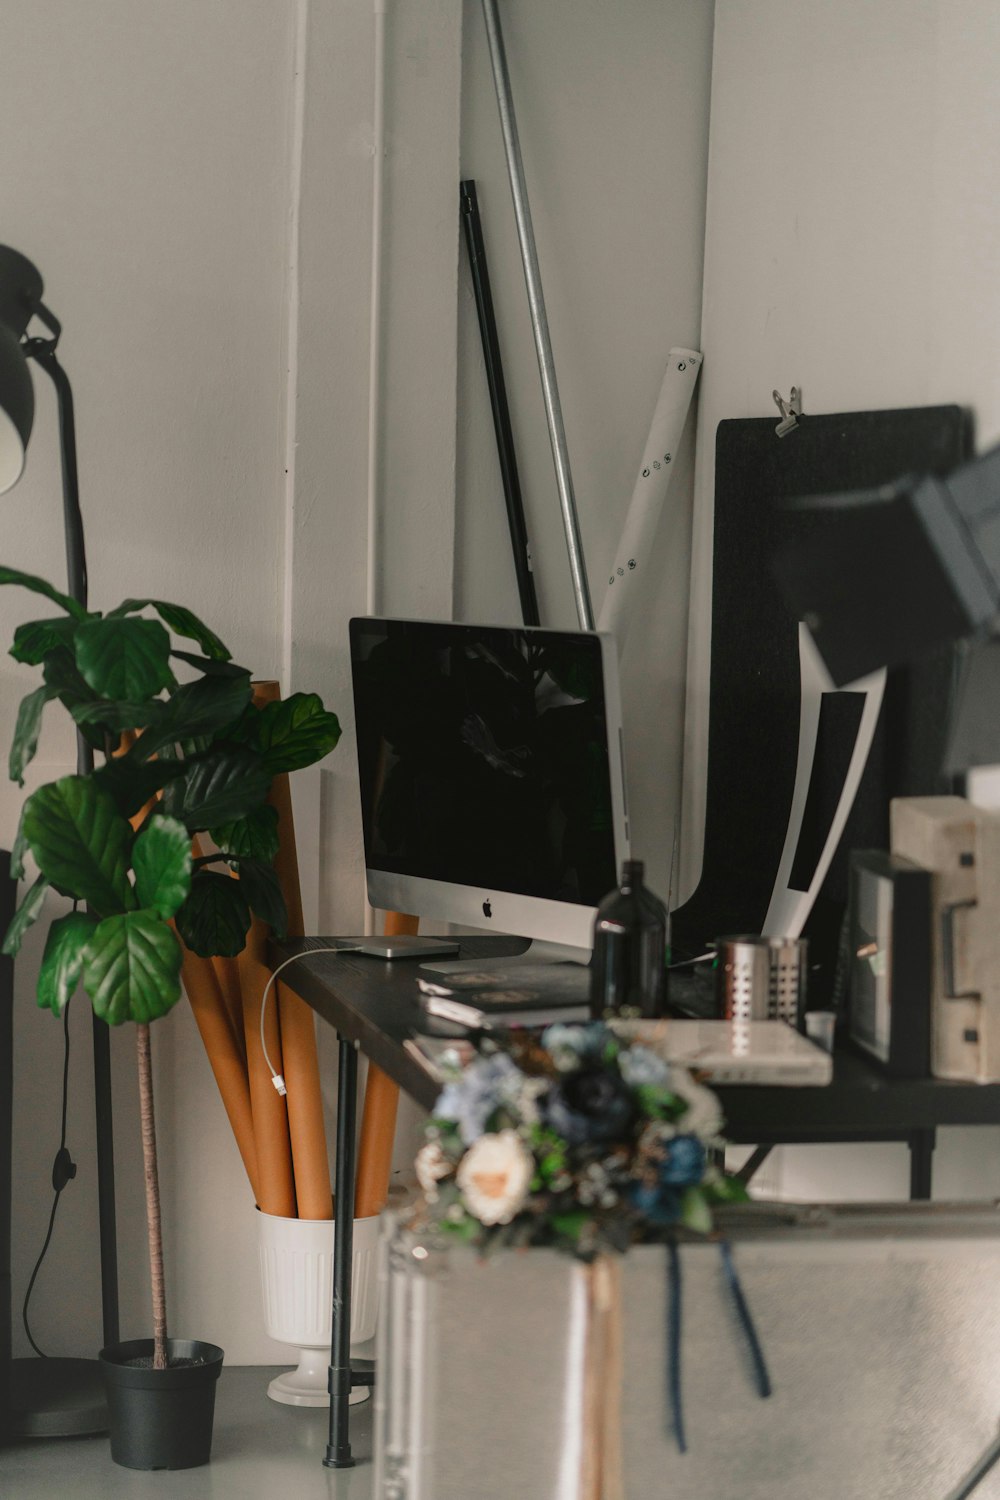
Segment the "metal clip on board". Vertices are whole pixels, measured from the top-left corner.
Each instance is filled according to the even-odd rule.
[[[792,386],[789,399],[787,403],[777,389],[773,390],[772,396],[781,414],[782,419],[775,428],[775,434],[781,438],[798,426],[797,418],[802,415],[801,398],[801,388]]]

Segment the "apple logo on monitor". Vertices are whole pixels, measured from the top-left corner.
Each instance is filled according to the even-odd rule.
[[[484,916],[488,918],[492,917],[491,900],[487,899],[482,904],[482,909]]]

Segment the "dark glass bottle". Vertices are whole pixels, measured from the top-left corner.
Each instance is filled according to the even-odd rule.
[[[666,906],[643,883],[644,866],[640,860],[624,861],[620,886],[603,899],[597,909],[591,967],[590,1009],[592,1017],[599,1020],[608,1014],[653,1018],[665,1015],[667,996],[667,949],[669,922]]]

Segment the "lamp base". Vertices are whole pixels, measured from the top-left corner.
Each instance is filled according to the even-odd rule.
[[[101,1369],[96,1359],[68,1358],[23,1358],[12,1360],[11,1383],[12,1398],[9,1431],[12,1438],[40,1438],[91,1435],[108,1432],[108,1412]]]

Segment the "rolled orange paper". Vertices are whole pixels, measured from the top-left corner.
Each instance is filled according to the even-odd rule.
[[[263,1054],[260,1031],[261,1000],[271,971],[266,962],[267,929],[259,919],[253,918],[246,944],[238,959],[253,1126],[257,1153],[258,1183],[257,1205],[263,1212],[287,1218],[297,1217],[286,1100],[274,1089],[271,1073]],[[284,1072],[277,1007],[270,995],[265,1020],[265,1033],[269,1055],[277,1072]]]
[[[329,1219],[333,1217],[333,1206],[313,1012],[301,998],[279,981],[276,986],[278,990],[285,1079],[288,1087],[287,1105],[298,1216],[304,1219]]]
[[[287,1109],[298,1216],[305,1219],[329,1219],[334,1215],[313,1011],[291,988],[279,982],[276,986],[283,1058],[283,1072],[288,1090]],[[287,910],[287,930],[290,936],[305,935],[290,786],[287,774],[279,774],[273,779],[268,801],[278,814],[279,849],[274,865]],[[259,707],[280,698],[277,682],[254,684],[254,701]]]
[[[225,1008],[231,1022],[238,1046],[242,1055],[245,1068],[245,1044],[238,962],[235,957],[213,956],[210,960]]]
[[[387,1201],[398,1109],[399,1089],[377,1065],[369,1063],[365,1092],[359,1147],[355,1201],[355,1217],[360,1218],[379,1214]],[[416,935],[419,925],[419,917],[397,912],[386,912],[384,935]]]
[[[365,1092],[357,1171],[355,1201],[355,1218],[365,1218],[380,1213],[387,1201],[399,1097],[399,1087],[374,1063],[369,1062]]]
[[[182,945],[182,979],[255,1199],[258,1203],[257,1160],[250,1095],[245,1062],[223,1002],[211,961],[194,954]]]

